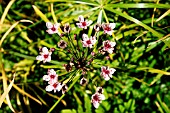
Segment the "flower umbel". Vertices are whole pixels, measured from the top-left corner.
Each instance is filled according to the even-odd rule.
[[[50,23],[52,22],[47,22],[46,25],[48,29],[47,31],[50,35],[51,34],[57,33],[56,42],[57,40],[57,45],[53,45],[49,44],[50,47],[54,47],[49,50],[48,51],[47,47],[43,47],[40,52],[40,55],[37,56],[36,59],[45,62],[50,62],[52,53],[56,55],[56,59],[59,60],[55,62],[55,58],[53,63],[57,64],[56,69],[57,67],[57,71],[54,71],[54,69],[49,69],[46,75],[43,76],[43,80],[48,82],[48,84],[45,89],[45,90],[49,92],[54,90],[54,92],[58,92],[61,91],[63,95],[64,94],[69,90],[71,89],[72,85],[68,88],[67,85],[72,81],[76,80],[75,82],[79,81],[80,85],[83,86],[88,86],[86,87],[91,88],[101,83],[98,83],[98,80],[94,81],[93,79],[94,79],[93,75],[98,75],[94,73],[98,73],[99,69],[101,68],[100,76],[101,76],[107,81],[110,79],[116,70],[114,68],[110,68],[107,66],[103,66],[102,62],[99,61],[106,60],[112,60],[112,58],[106,53],[113,54],[114,48],[117,42],[113,42],[107,39],[102,38],[106,36],[107,35],[102,35],[101,26],[103,29],[105,34],[113,35],[112,34],[115,27],[115,23],[106,24],[95,24],[95,26],[89,28],[94,28],[89,30],[85,30],[92,24],[91,20],[85,20],[83,16],[81,14],[78,19],[79,19],[79,23],[76,23],[77,26],[83,29],[78,29],[79,33],[78,34],[75,28],[71,29],[69,24],[64,24],[66,25],[62,26],[61,27],[59,23],[55,24]],[[106,98],[103,94],[104,91],[102,87],[97,87],[95,92],[91,97],[91,101],[94,107],[98,108],[100,103]],[[80,80],[73,78],[78,75],[76,74],[78,73]],[[58,29],[61,29],[61,33],[58,32]],[[55,66],[56,65],[52,65],[52,67]],[[109,65],[108,62],[107,65]],[[61,77],[61,79],[58,78]],[[59,75],[61,74],[62,76]],[[89,82],[92,81],[91,83]]]

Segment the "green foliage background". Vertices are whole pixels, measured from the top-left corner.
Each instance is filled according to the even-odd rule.
[[[0,86],[0,93],[2,96],[4,84],[4,78],[7,78],[8,84],[13,77],[13,73],[16,73],[15,81],[9,95],[13,107],[18,113],[19,111],[33,113],[39,112],[40,113],[47,112],[51,109],[53,110],[51,112],[72,113],[81,113],[85,112],[90,113],[94,112],[99,113],[103,113],[107,112],[112,113],[125,113],[146,112],[155,113],[159,112],[164,113],[170,113],[170,71],[170,22],[170,1],[166,0],[80,0],[47,0],[43,1],[39,0],[14,0],[10,1],[6,0],[1,2],[0,7],[1,24],[0,22],[0,35],[1,39],[0,48],[0,63],[1,67]],[[62,24],[66,23],[70,23],[74,33],[79,34],[75,24],[79,15],[81,15],[93,21],[93,25],[98,22],[102,22],[116,23],[114,35],[110,37],[105,37],[116,41],[117,43],[114,54],[110,55],[111,59],[107,60],[95,59],[98,64],[94,66],[97,71],[92,75],[94,80],[95,80],[103,85],[105,98],[107,99],[103,101],[98,109],[94,109],[90,101],[92,93],[92,86],[89,84],[85,87],[79,85],[79,79],[74,85],[70,82],[69,86],[73,85],[68,93],[63,96],[59,93],[48,93],[44,90],[46,85],[42,80],[42,76],[46,74],[48,68],[51,67],[56,69],[61,69],[66,60],[60,62],[60,57],[64,58],[61,53],[52,57],[53,61],[47,65],[37,62],[35,59],[38,54],[39,48],[44,46],[51,47],[57,47],[57,43],[60,39],[55,35],[50,35],[46,33],[45,21],[55,22],[56,21]],[[104,81],[100,76],[100,69],[101,65],[108,65],[115,68],[117,70],[112,79],[108,81]],[[6,102],[5,100],[2,106],[0,112],[7,113],[12,112]],[[58,101],[58,103],[54,109],[51,108],[54,104]],[[53,5],[54,12],[50,9]],[[12,3],[11,6],[7,3]],[[61,102],[57,100],[60,98]],[[39,101],[38,103],[35,99]]]

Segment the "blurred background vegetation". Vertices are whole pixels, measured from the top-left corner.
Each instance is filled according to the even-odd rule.
[[[97,59],[101,64],[108,65],[115,68],[117,70],[110,81],[104,81],[100,76],[100,67],[96,65],[96,71],[94,79],[98,81],[104,89],[104,94],[106,98],[97,110],[92,106],[90,101],[92,93],[88,93],[92,90],[90,84],[85,87],[79,85],[79,81],[77,82],[59,103],[52,112],[56,113],[60,112],[65,113],[81,113],[85,112],[89,113],[94,112],[99,113],[103,113],[107,112],[112,113],[133,113],[146,112],[155,113],[159,112],[164,113],[170,113],[170,31],[170,0],[43,0],[0,0],[0,15],[1,19],[0,24],[0,72],[0,94],[2,95],[4,91],[11,82],[15,71],[15,78],[13,86],[9,93],[9,99],[4,100],[0,110],[1,113],[10,113],[12,108],[17,112],[30,113],[45,113],[52,107],[62,94],[58,93],[49,93],[45,91],[46,84],[42,81],[42,76],[46,74],[49,66],[53,66],[56,70],[61,68],[64,61],[60,62],[60,56],[56,54],[52,57],[53,61],[46,65],[42,63],[38,63],[35,59],[39,52],[39,48],[44,46],[51,47],[56,46],[59,39],[59,37],[55,35],[50,35],[46,33],[46,29],[45,22],[48,20],[52,22],[56,21],[62,24],[69,23],[75,34],[79,33],[75,24],[78,20],[78,16],[82,15],[90,20],[93,20],[93,25],[98,22],[102,22],[116,23],[114,36],[107,37],[112,40],[116,40],[117,43],[114,54],[110,55],[110,60]],[[51,8],[52,6],[54,10],[54,14]],[[55,15],[56,20],[53,19]]]

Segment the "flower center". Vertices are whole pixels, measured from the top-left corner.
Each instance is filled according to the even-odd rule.
[[[44,58],[48,58],[48,54],[46,54],[45,53]]]
[[[106,26],[105,29],[107,31],[111,31],[111,28],[108,26]]]
[[[56,29],[54,26],[50,29],[53,31],[57,30]]]
[[[107,48],[111,48],[111,45],[107,43],[105,43],[104,47]]]
[[[50,75],[50,78],[53,79],[55,78],[55,75]]]
[[[91,44],[91,40],[87,40],[86,42],[87,44]]]
[[[53,86],[55,89],[58,85],[58,83],[54,83]]]
[[[61,42],[60,45],[61,47],[65,46],[65,42]]]
[[[99,101],[99,98],[97,94],[93,96],[93,98],[95,101]]]
[[[82,25],[85,26],[87,25],[86,22],[82,22]]]
[[[104,73],[108,75],[110,72],[109,70],[103,70]]]

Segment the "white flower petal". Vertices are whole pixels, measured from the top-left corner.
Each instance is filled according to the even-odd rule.
[[[55,23],[54,26],[57,30],[60,25],[59,23]]]
[[[105,96],[102,94],[100,94],[100,98],[101,100],[105,100]]]
[[[36,60],[40,60],[40,61],[44,60],[43,56],[40,55],[36,57]]]
[[[85,41],[89,40],[88,35],[86,34],[84,34],[82,35],[83,41]]]
[[[50,76],[48,75],[44,75],[43,78],[43,80],[48,81],[50,81]]]
[[[49,33],[47,34],[55,34],[53,33],[55,32],[50,29],[49,29],[45,31]]]
[[[45,90],[49,92],[53,90],[54,89],[53,86],[49,85],[45,87],[47,88]]]
[[[45,59],[47,61],[45,62],[50,62],[51,60],[51,56],[47,56],[49,57]]]
[[[91,20],[90,19],[87,23],[87,26],[91,25],[93,21]]]
[[[44,54],[48,53],[48,51],[47,47],[43,47],[42,50],[42,51]]]
[[[111,27],[111,29],[114,29],[116,27],[116,23],[111,23],[110,22],[109,27]]]
[[[46,27],[49,29],[53,27],[53,24],[50,22],[46,22]]]
[[[112,29],[111,31],[107,31],[107,34],[112,35],[112,31],[113,33]]]
[[[116,44],[116,42],[110,42],[111,47],[114,47]]]
[[[107,81],[110,80],[110,77],[108,75],[103,78]]]
[[[96,109],[97,108],[99,107],[99,103],[95,101],[94,100],[93,105]]]
[[[108,52],[108,53],[112,54],[113,52],[113,48],[111,48],[107,50]]]
[[[83,22],[84,20],[84,18],[81,14],[78,18],[80,22]]]
[[[113,74],[116,70],[117,69],[111,68],[110,69],[110,73]]]
[[[59,91],[63,88],[62,87],[61,83],[59,83],[56,88],[57,91]]]

